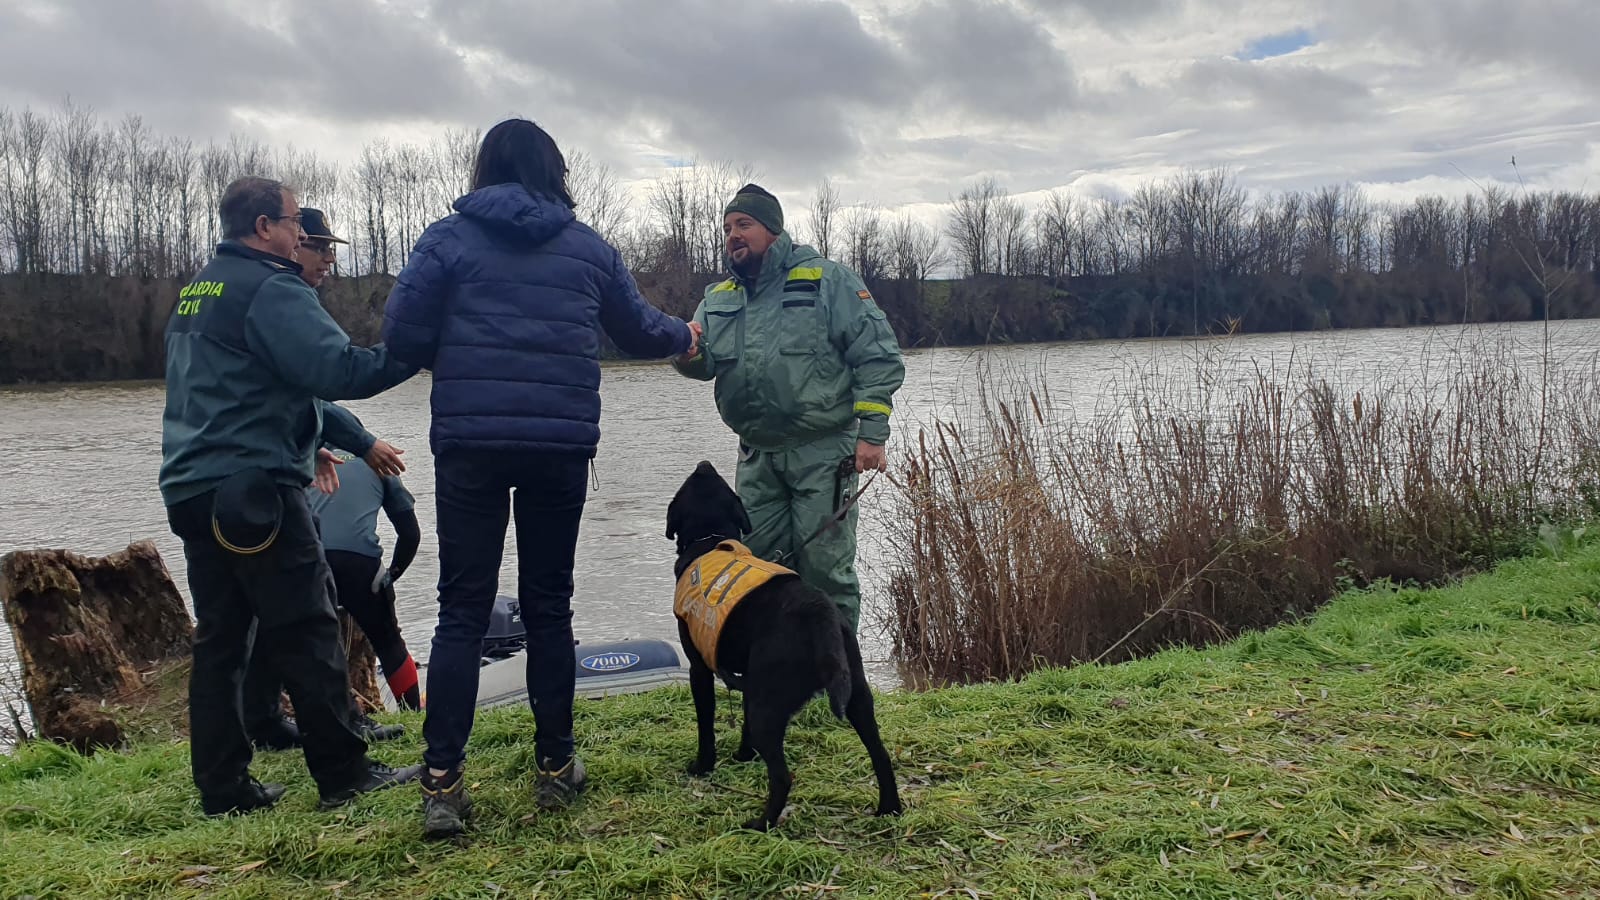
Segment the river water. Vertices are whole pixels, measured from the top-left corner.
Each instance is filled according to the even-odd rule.
[[[903,447],[934,417],[960,420],[970,416],[975,374],[983,367],[1042,378],[1061,412],[1080,416],[1104,411],[1122,393],[1114,384],[1132,377],[1182,390],[1195,381],[1198,358],[1243,377],[1259,369],[1280,373],[1309,364],[1347,386],[1417,383],[1475,353],[1501,352],[1517,366],[1536,370],[1545,352],[1543,325],[1530,324],[1278,334],[1192,340],[1113,341],[907,351],[907,380],[896,398],[895,432]],[[698,460],[710,459],[731,482],[737,443],[715,413],[710,385],[681,378],[665,365],[617,364],[604,371],[602,438],[578,548],[574,605],[576,636],[588,642],[634,637],[676,639],[671,609],[673,546],[663,535],[666,504]],[[155,541],[181,591],[187,596],[181,545],[169,532],[157,489],[163,392],[160,382],[0,388],[5,453],[0,468],[0,551],[50,547],[102,555],[144,538]],[[397,587],[399,621],[414,656],[425,664],[436,612],[433,474],[427,442],[429,382],[425,374],[377,398],[348,403],[372,432],[407,450],[405,482],[417,499],[424,539],[419,558]],[[888,563],[871,538],[889,507],[891,486],[881,477],[862,500],[863,649],[873,681],[883,687],[895,683],[886,636],[872,625]],[[1548,356],[1558,364],[1579,364],[1600,347],[1600,319],[1551,323]],[[508,541],[500,592],[515,594],[515,544]],[[0,629],[0,672],[14,668],[10,629]],[[393,546],[393,533],[381,525],[385,548]]]

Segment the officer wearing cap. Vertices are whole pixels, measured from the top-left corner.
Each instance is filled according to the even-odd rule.
[[[388,616],[382,616],[385,596],[355,596],[347,604],[338,591],[339,572],[322,527],[319,499],[339,490],[341,481],[334,466],[355,456],[363,458],[371,470],[367,477],[393,479],[405,470],[398,449],[368,432],[353,413],[334,403],[319,401],[323,417],[322,448],[319,452],[319,474],[316,487],[307,493],[333,575],[335,602],[349,610],[387,667],[391,663],[401,672],[411,661],[393,621],[393,590],[388,590]],[[297,723],[283,714],[281,704],[282,681],[260,655],[252,655],[247,666],[242,695],[244,724],[253,746],[259,750],[287,750],[303,744]],[[321,287],[336,260],[335,244],[349,244],[331,232],[326,214],[314,207],[300,207],[303,237],[293,257],[301,266],[300,278],[314,289]],[[394,739],[406,733],[402,725],[385,725],[360,712],[351,699],[357,730],[368,742]],[[352,477],[363,481],[363,473],[351,471]],[[404,705],[411,697],[396,694]],[[333,451],[346,451],[342,459]]]
[[[756,184],[747,184],[727,203],[724,216],[725,260],[734,277],[708,287],[693,319],[704,331],[698,352],[673,362],[686,377],[715,381],[714,397],[721,418],[741,439],[735,484],[754,528],[744,543],[760,558],[782,562],[833,599],[853,631],[859,624],[860,591],[855,566],[857,512],[854,505],[835,523],[839,505],[855,489],[857,472],[884,469],[893,394],[903,382],[904,370],[895,335],[858,274],[791,239],[777,198]]]
[[[286,685],[296,709],[307,763],[325,810],[350,802],[357,795],[414,779],[416,768],[397,770],[371,760],[350,718],[345,656],[328,588],[329,574],[303,489],[312,482],[322,424],[320,399],[352,399],[372,396],[409,378],[417,369],[391,359],[384,347],[355,347],[299,277],[301,268],[292,258],[303,236],[295,193],[276,180],[245,176],[228,185],[219,204],[223,238],[212,261],[181,291],[165,334],[166,390],[159,485],[172,530],[183,541],[196,624],[190,690],[191,766],[204,811],[208,816],[244,812],[273,805],[285,791],[281,785],[264,785],[250,775],[251,747],[242,723],[240,687],[247,653],[263,654]]]

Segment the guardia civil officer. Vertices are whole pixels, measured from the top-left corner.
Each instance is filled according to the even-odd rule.
[[[780,561],[833,599],[854,631],[859,625],[860,588],[855,569],[857,511],[854,506],[835,527],[824,530],[841,500],[855,489],[857,473],[885,468],[893,395],[905,378],[896,337],[860,276],[792,239],[786,231],[780,201],[764,189],[751,183],[741,188],[724,209],[725,259],[734,277],[708,287],[693,319],[704,331],[698,354],[673,360],[678,371],[691,378],[715,381],[715,401],[722,419],[740,440],[736,485],[754,529],[744,542],[758,558]]]
[[[384,347],[355,347],[302,280],[292,257],[303,236],[296,196],[279,181],[245,176],[227,186],[219,206],[222,236],[214,258],[181,293],[165,336],[167,394],[159,485],[172,530],[183,541],[196,624],[190,694],[192,774],[208,816],[272,806],[285,790],[280,785],[262,785],[247,771],[253,754],[241,720],[240,686],[253,618],[258,621],[253,652],[267,655],[294,702],[307,762],[325,810],[348,802],[360,794],[414,779],[416,767],[398,770],[371,760],[351,719],[339,626],[328,591],[329,575],[303,490],[312,480],[321,426],[320,399],[367,398],[407,379],[416,369],[391,359]]]

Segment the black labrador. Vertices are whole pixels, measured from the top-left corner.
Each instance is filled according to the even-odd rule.
[[[734,761],[747,762],[759,754],[767,766],[769,793],[762,815],[745,823],[746,828],[763,832],[776,825],[790,793],[792,777],[786,764],[784,742],[789,721],[812,697],[826,691],[835,717],[848,719],[867,748],[878,784],[877,815],[895,815],[902,810],[890,758],[881,740],[858,643],[839,610],[826,596],[791,573],[777,575],[749,592],[728,612],[710,654],[716,661],[716,674],[731,688],[743,692],[744,710],[740,745]],[[741,500],[709,462],[701,462],[677,493],[668,508],[666,538],[675,539],[679,551],[674,573],[680,580],[701,558],[727,541],[736,541],[752,527]],[[680,640],[691,665],[690,682],[698,724],[698,755],[687,771],[693,775],[708,775],[716,765],[713,669],[696,646],[689,626],[680,614],[678,624]]]

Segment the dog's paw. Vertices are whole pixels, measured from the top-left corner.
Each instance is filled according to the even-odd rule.
[[[891,804],[879,807],[874,813],[875,816],[883,817],[884,816],[899,816],[903,811],[903,806],[898,800]]]
[[[744,823],[741,827],[746,830],[765,833],[770,830],[771,825],[764,816],[759,816]]]
[[[687,774],[697,777],[702,777],[710,774],[715,769],[715,760],[706,760],[696,759],[689,764],[686,768]]]
[[[753,748],[745,746],[741,746],[734,754],[732,758],[734,762],[743,763],[751,762],[757,758],[758,754]]]

